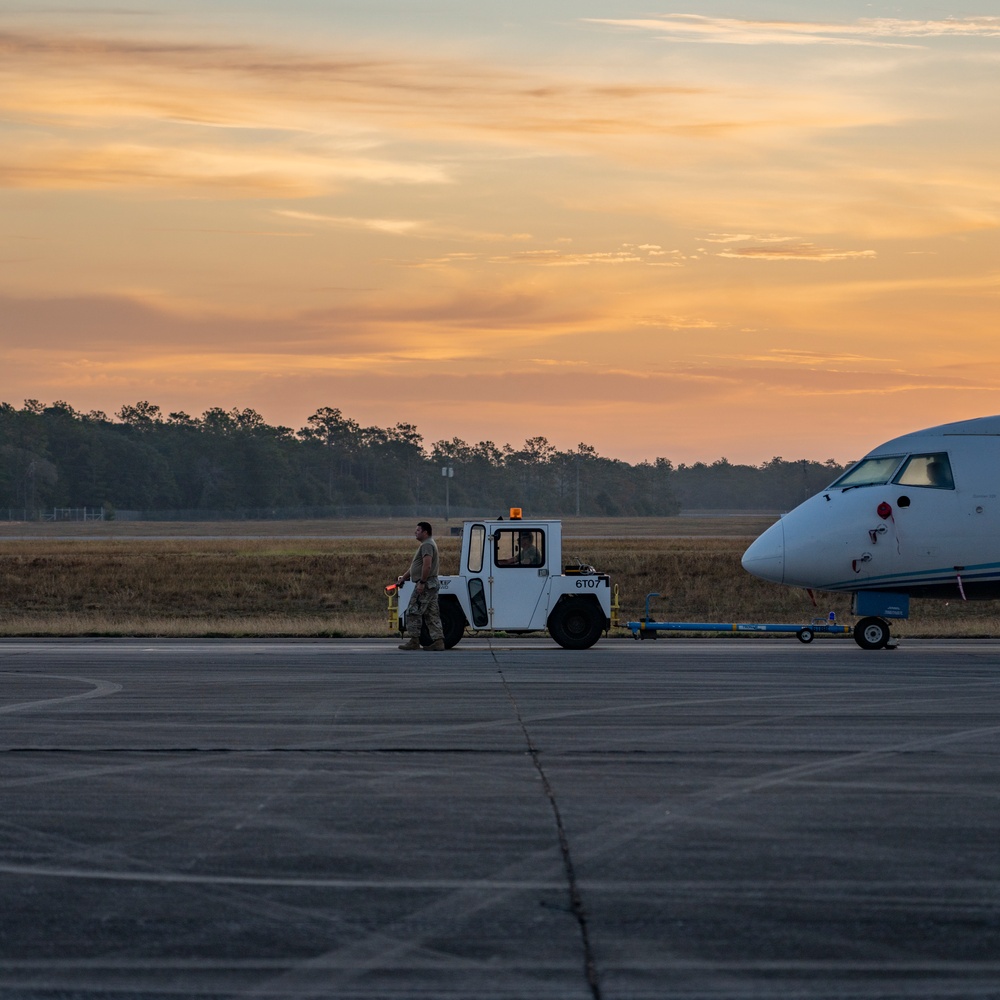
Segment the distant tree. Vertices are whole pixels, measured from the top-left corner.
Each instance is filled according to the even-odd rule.
[[[150,404],[147,400],[142,400],[133,405],[123,405],[116,415],[122,423],[142,431],[150,430],[154,426],[162,422],[162,415],[159,405]]]
[[[498,514],[515,505],[537,515],[670,515],[685,507],[703,507],[787,509],[828,484],[842,469],[835,463],[775,458],[761,466],[734,465],[726,459],[675,467],[666,457],[634,464],[602,456],[588,443],[561,452],[542,434],[527,438],[520,448],[487,440],[471,445],[459,437],[435,441],[427,451],[416,424],[401,421],[390,427],[362,426],[335,407],[320,407],[299,431],[269,423],[254,408],[209,408],[197,419],[180,410],[166,414],[149,399],[123,405],[112,420],[102,410],[83,414],[61,399],[49,405],[29,398],[21,408],[0,402],[0,506],[105,506],[111,508],[214,508],[230,510],[358,503],[398,504],[441,503],[441,466],[451,464],[456,474],[449,482],[452,503]]]
[[[360,428],[357,422],[345,418],[339,408],[322,407],[307,419],[307,425],[298,432],[298,437],[305,442],[322,446],[326,468],[325,473],[327,497],[328,502],[335,502],[344,495],[346,483],[338,482],[351,476],[352,457],[357,453]]]

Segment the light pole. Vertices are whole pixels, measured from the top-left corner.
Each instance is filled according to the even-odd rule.
[[[450,492],[449,490],[450,480],[454,475],[454,469],[451,465],[442,467],[442,475],[445,481],[446,509],[445,521],[449,521],[450,511]]]

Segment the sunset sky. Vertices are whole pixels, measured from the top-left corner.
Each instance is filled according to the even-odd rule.
[[[1000,2],[978,4],[711,0],[653,7],[643,0],[178,0],[0,0],[0,398],[19,406],[26,397],[110,412],[141,399],[197,416],[210,407],[254,407],[269,422],[299,428],[318,407],[333,406],[363,424],[415,423],[428,443],[450,437],[518,444],[540,434],[561,450],[585,441],[610,458],[761,462],[773,457],[851,460],[888,437],[929,424],[1000,412]]]

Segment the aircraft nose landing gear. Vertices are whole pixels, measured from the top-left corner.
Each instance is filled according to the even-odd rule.
[[[889,623],[881,618],[872,616],[863,618],[855,625],[853,632],[854,641],[863,649],[870,650],[884,648],[895,648],[895,644],[891,642]]]

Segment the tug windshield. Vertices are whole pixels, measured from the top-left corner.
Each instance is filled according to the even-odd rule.
[[[903,455],[876,457],[863,459],[832,484],[830,489],[847,489],[866,486],[880,485],[888,483],[899,466],[904,457]]]

